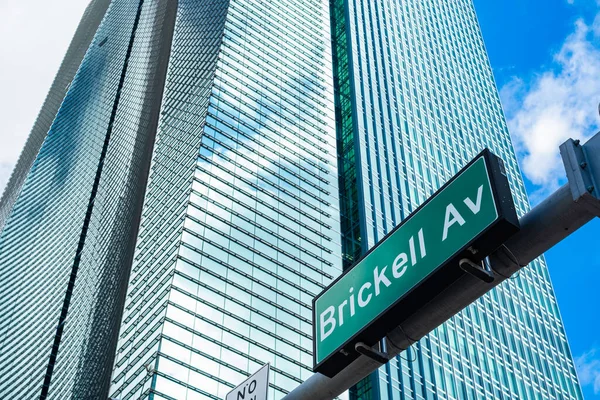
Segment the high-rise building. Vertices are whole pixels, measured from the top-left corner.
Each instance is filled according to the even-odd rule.
[[[175,13],[168,1],[125,0],[109,2],[93,1],[82,20],[83,33],[78,31],[74,41],[77,47],[87,39],[87,29],[94,29],[89,24],[96,22],[98,26],[62,101],[53,98],[43,106],[52,122],[36,155],[23,183],[17,179],[9,181],[3,201],[12,201],[13,193],[18,193],[0,236],[0,399],[88,399],[107,398],[116,344],[150,162],[163,89]],[[58,81],[68,80],[73,60],[67,59],[67,72],[59,71]],[[30,140],[36,147],[42,125],[36,124]],[[26,168],[30,155],[24,153],[16,168]],[[56,101],[62,103],[53,118],[52,113]]]
[[[369,0],[111,0],[94,0],[86,13],[59,75],[0,203],[0,331],[0,398],[83,399],[219,399],[265,362],[271,363],[270,399],[278,399],[310,376],[312,364],[311,299],[487,145],[506,162],[519,213],[526,212],[528,205],[471,0]],[[544,260],[539,261],[449,321],[350,391],[355,399],[582,398]]]
[[[19,158],[8,181],[7,186],[0,198],[0,232],[21,190],[23,184],[36,157],[71,83],[92,40],[111,0],[92,0],[86,9],[58,71]]]
[[[473,5],[471,0],[398,0],[386,1],[332,0],[332,16],[336,87],[337,130],[340,146],[341,206],[344,262],[346,267],[380,240],[486,146],[505,161],[518,214],[525,214],[529,206]],[[540,258],[524,269],[520,275],[504,283],[411,347],[405,352],[351,389],[350,399],[572,399],[583,398],[544,259]]]
[[[277,399],[309,377],[312,365],[311,316],[312,298],[341,272],[341,255],[336,142],[328,3],[321,0],[179,0],[162,108],[119,339],[111,396],[121,399],[223,399],[228,391],[265,362],[271,363],[270,399]]]

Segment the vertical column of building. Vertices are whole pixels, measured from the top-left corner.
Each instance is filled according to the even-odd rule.
[[[193,168],[171,167],[189,174],[191,193],[170,188],[170,194],[147,203],[128,297],[112,394],[122,399],[144,398],[153,392],[154,398],[220,398],[266,361],[272,363],[271,398],[278,399],[311,374],[311,298],[341,271],[339,216],[329,24],[329,9],[320,1],[258,1],[234,0],[228,6],[218,60],[196,37],[210,38],[221,13],[220,3],[180,2],[163,117],[165,145],[189,150],[173,139],[201,136],[201,142],[189,157]],[[186,215],[162,232],[164,246],[178,246],[174,260],[171,253],[160,258],[153,256],[145,239],[166,207],[179,210],[183,204]],[[217,67],[209,98],[199,77],[210,61]],[[154,189],[152,176],[148,194]]]
[[[113,118],[109,125],[110,136],[96,193],[85,240],[86,245],[82,250],[72,297],[53,376],[50,397],[61,399],[69,396],[73,398],[94,398],[107,397],[110,383],[119,329],[138,228],[155,135],[157,129],[178,1],[169,0],[139,2],[129,44],[128,56],[122,71],[118,96],[113,106]],[[104,50],[111,52],[110,33],[105,38]]]
[[[0,366],[4,378],[0,386],[0,398],[103,398],[107,397],[119,324],[139,219],[164,84],[176,3],[171,1],[149,2],[145,5],[143,0],[113,1],[76,75],[30,172],[0,239],[0,273],[1,285]]]
[[[204,126],[229,2],[225,0],[204,1],[180,0],[178,4],[159,124],[152,159],[135,252],[120,332],[111,390],[111,396],[123,399],[148,397],[156,379],[152,372],[155,368],[162,328],[182,230]]]
[[[379,1],[367,2],[348,0],[351,63],[351,76],[355,90],[356,127],[359,176],[363,198],[365,234],[361,239],[370,248],[428,197],[471,158],[486,146],[505,160],[518,211],[523,214],[529,207],[472,4],[467,0],[450,3],[442,1]],[[544,261],[538,260],[525,270],[518,279],[509,281],[420,341],[405,356],[409,359],[397,358],[362,385],[374,396],[416,398],[435,396],[440,398],[499,397],[533,397],[580,398],[580,391]],[[560,379],[548,381],[544,369]]]
[[[0,198],[0,230],[1,232],[7,219],[21,190],[26,178],[41,147],[53,121],[87,50],[110,3],[110,0],[92,0],[86,9],[50,89],[13,171],[5,189]]]
[[[347,18],[347,2],[343,0],[330,0],[332,44],[333,76],[334,89],[338,163],[339,173],[341,231],[342,237],[342,256],[344,268],[348,267],[358,260],[363,253],[364,220],[362,202],[362,180],[358,177],[361,172],[359,168],[360,162],[357,151],[357,137],[355,133],[356,125],[354,121],[356,117],[354,84],[351,78],[352,70],[350,48],[350,36]]]

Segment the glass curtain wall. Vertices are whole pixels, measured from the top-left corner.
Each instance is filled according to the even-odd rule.
[[[336,47],[346,44],[346,54],[337,53],[337,66],[349,64],[349,77],[338,71],[336,77],[337,99],[341,106],[350,91],[353,108],[340,107],[343,123],[353,126],[355,170],[347,173],[350,163],[344,164],[342,209],[349,215],[359,215],[360,234],[348,223],[343,234],[347,237],[360,237],[363,254],[486,146],[505,161],[519,215],[525,213],[529,206],[475,13],[471,0],[446,1],[440,0],[332,0]],[[577,377],[544,259],[540,258],[524,269],[519,276],[506,282],[421,340],[352,390],[351,397],[357,399],[381,399],[582,398]],[[338,141],[348,143],[349,130],[338,125]],[[356,256],[352,246],[346,245],[344,259],[351,262]]]
[[[27,176],[63,101],[72,81],[103,18],[111,0],[92,0],[85,11],[54,80],[17,162],[9,179],[0,199],[0,232],[8,217],[21,190]]]
[[[85,56],[29,173],[0,237],[0,372],[3,378],[0,384],[0,398],[24,399],[107,398],[119,323],[135,241],[143,192],[160,104],[166,65],[171,42],[166,2],[145,2],[141,0],[112,1]]]
[[[270,399],[278,399],[312,374],[311,301],[341,270],[341,255],[337,163],[328,4],[320,1],[199,1],[180,0],[162,112],[121,333],[111,395],[122,399],[220,399],[264,363],[271,363]]]

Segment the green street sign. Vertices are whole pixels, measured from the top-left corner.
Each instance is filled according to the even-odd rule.
[[[478,263],[520,229],[503,163],[498,157],[485,150],[472,161],[356,263],[313,300],[314,371],[332,377],[359,356],[354,347],[357,342],[373,345],[447,286],[465,273],[458,265],[458,259],[466,257]]]

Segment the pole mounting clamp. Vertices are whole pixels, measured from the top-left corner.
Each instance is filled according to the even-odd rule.
[[[390,359],[389,354],[376,350],[362,342],[355,343],[355,350],[359,353],[379,363],[383,364],[387,363]]]
[[[560,146],[560,152],[566,172],[570,189],[574,201],[582,204],[593,214],[600,217],[600,135],[596,134],[583,145],[577,140],[569,139]]]
[[[467,258],[464,258],[459,261],[459,267],[466,272],[483,281],[487,283],[490,283],[494,281],[495,277],[490,267],[483,261],[476,263],[471,260]]]

